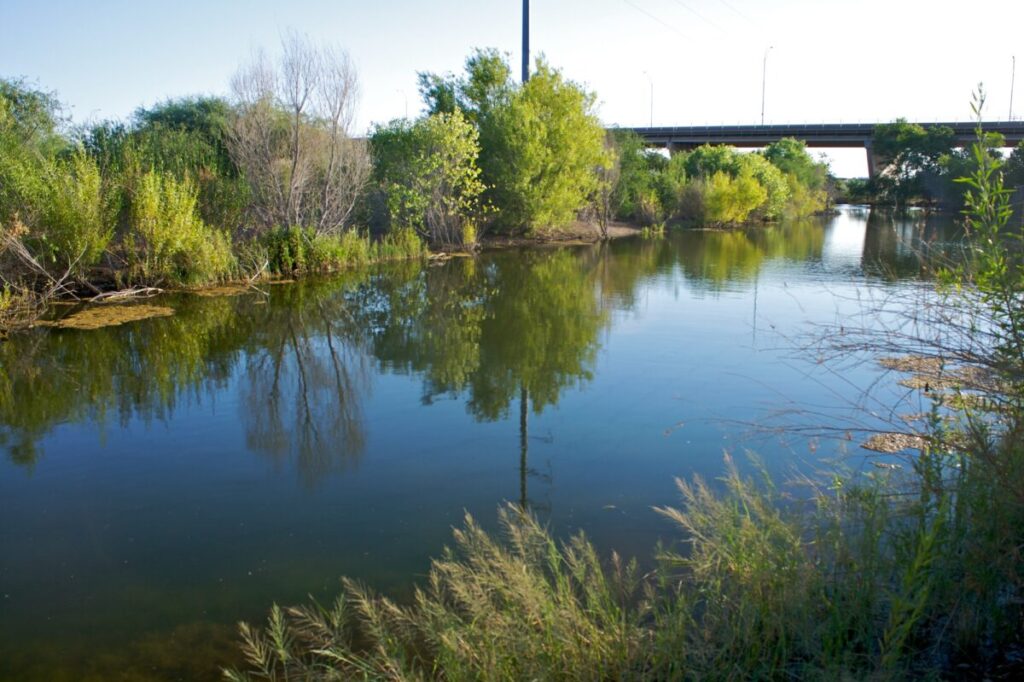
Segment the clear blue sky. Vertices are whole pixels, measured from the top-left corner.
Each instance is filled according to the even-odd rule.
[[[608,124],[647,125],[652,113],[655,125],[755,122],[760,118],[763,55],[767,46],[766,122],[887,121],[901,115],[912,120],[967,119],[971,89],[982,80],[989,91],[989,118],[1008,116],[1012,54],[1022,61],[1014,108],[1015,118],[1024,115],[1024,44],[1015,38],[1024,24],[1024,3],[1016,0],[934,1],[878,0],[532,0],[532,49],[599,94],[601,118]],[[250,0],[181,0],[170,2],[0,0],[0,77],[24,76],[59,94],[77,122],[128,116],[136,107],[187,94],[226,92],[231,73],[259,46],[275,52],[283,32],[291,29],[347,48],[359,68],[362,91],[358,128],[420,110],[415,75],[418,70],[457,71],[473,47],[495,47],[508,52],[518,74],[521,0],[453,1]],[[863,153],[851,151],[831,153],[838,174],[863,174]]]

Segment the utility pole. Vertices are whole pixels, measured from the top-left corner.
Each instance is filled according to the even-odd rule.
[[[529,27],[529,0],[523,0],[522,21],[523,21],[522,32],[522,83],[524,84],[529,80],[530,66]]]
[[[762,95],[761,118],[761,125],[764,126],[765,100],[766,72],[767,57],[770,50],[774,47],[770,46],[765,50],[763,58],[762,81]]]

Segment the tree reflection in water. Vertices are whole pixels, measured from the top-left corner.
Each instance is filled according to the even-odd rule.
[[[646,279],[663,276],[700,294],[753,286],[764,263],[774,260],[821,262],[826,230],[823,220],[806,220],[731,232],[682,231],[661,240],[636,240],[585,247],[505,252],[426,266],[418,262],[401,263],[333,278],[271,287],[269,299],[253,293],[232,298],[164,297],[177,310],[174,316],[87,332],[43,329],[0,343],[0,445],[14,461],[29,467],[41,456],[40,445],[57,424],[90,421],[103,427],[115,414],[123,425],[131,419],[167,421],[181,401],[198,400],[237,381],[246,447],[279,465],[292,462],[306,486],[356,461],[366,447],[362,409],[374,373],[398,373],[420,377],[425,406],[445,396],[464,399],[468,412],[478,421],[505,420],[518,400],[520,504],[528,504],[530,418],[557,404],[565,391],[592,379],[602,332],[610,326],[610,310],[635,311]],[[883,263],[894,273],[909,269],[899,245],[908,239],[881,214],[871,214],[865,221],[864,261]],[[945,231],[929,222],[923,231],[914,229],[914,242],[945,243]]]
[[[262,322],[262,343],[246,357],[246,382],[243,389],[242,414],[248,449],[269,456],[276,464],[293,459],[304,484],[313,485],[327,474],[355,462],[365,445],[361,404],[369,389],[368,361],[340,292],[295,288],[274,297]]]
[[[241,417],[249,449],[269,455],[277,463],[291,457],[304,483],[312,485],[325,474],[346,465],[362,451],[364,442],[360,404],[368,388],[368,360],[345,307],[344,280],[275,287],[268,301],[255,294],[229,298],[167,297],[176,310],[175,316],[89,331],[39,329],[0,345],[0,443],[13,461],[30,468],[43,453],[38,444],[60,423],[90,421],[102,428],[114,414],[123,427],[132,419],[169,421],[179,404],[213,395],[244,367],[246,381],[241,382]]]

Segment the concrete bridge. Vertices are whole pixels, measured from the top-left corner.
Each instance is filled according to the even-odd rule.
[[[718,144],[749,148],[762,147],[787,137],[803,140],[810,148],[862,148],[866,150],[869,175],[873,178],[877,170],[872,147],[872,138],[876,124],[866,123],[834,124],[799,124],[655,127],[629,128],[643,139],[649,147],[667,147],[671,151],[692,149],[704,144]],[[1024,139],[1024,121],[984,122],[983,128],[987,132],[996,132],[1003,135],[1008,146],[1015,146]],[[975,122],[938,122],[918,124],[927,129],[939,126],[950,127],[954,132],[956,146],[968,146],[976,139]]]

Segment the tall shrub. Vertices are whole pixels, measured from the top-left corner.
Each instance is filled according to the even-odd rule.
[[[611,159],[604,143],[605,132],[594,112],[595,96],[567,79],[540,59],[528,82],[489,112],[481,120],[481,164],[491,200],[497,211],[498,226],[507,231],[536,231],[567,226],[598,188],[597,167],[609,167]]]
[[[423,238],[434,244],[461,244],[472,245],[475,241],[478,222],[484,211],[481,199],[484,188],[476,161],[479,151],[477,131],[458,109],[450,113],[438,113],[411,123],[401,120],[376,128],[371,140],[375,163],[375,171],[385,194],[392,229],[412,229]]]
[[[131,221],[125,247],[126,255],[134,270],[134,275],[144,281],[156,283],[164,282],[194,284],[212,281],[226,276],[230,271],[233,261],[228,237],[222,232],[207,226],[197,214],[197,196],[195,188],[190,181],[178,181],[172,175],[150,171],[142,174],[132,200]]]
[[[735,178],[722,171],[713,174],[705,186],[704,205],[705,217],[709,222],[723,224],[743,223],[752,212],[764,203],[767,198],[767,192],[750,173],[741,174]]]

